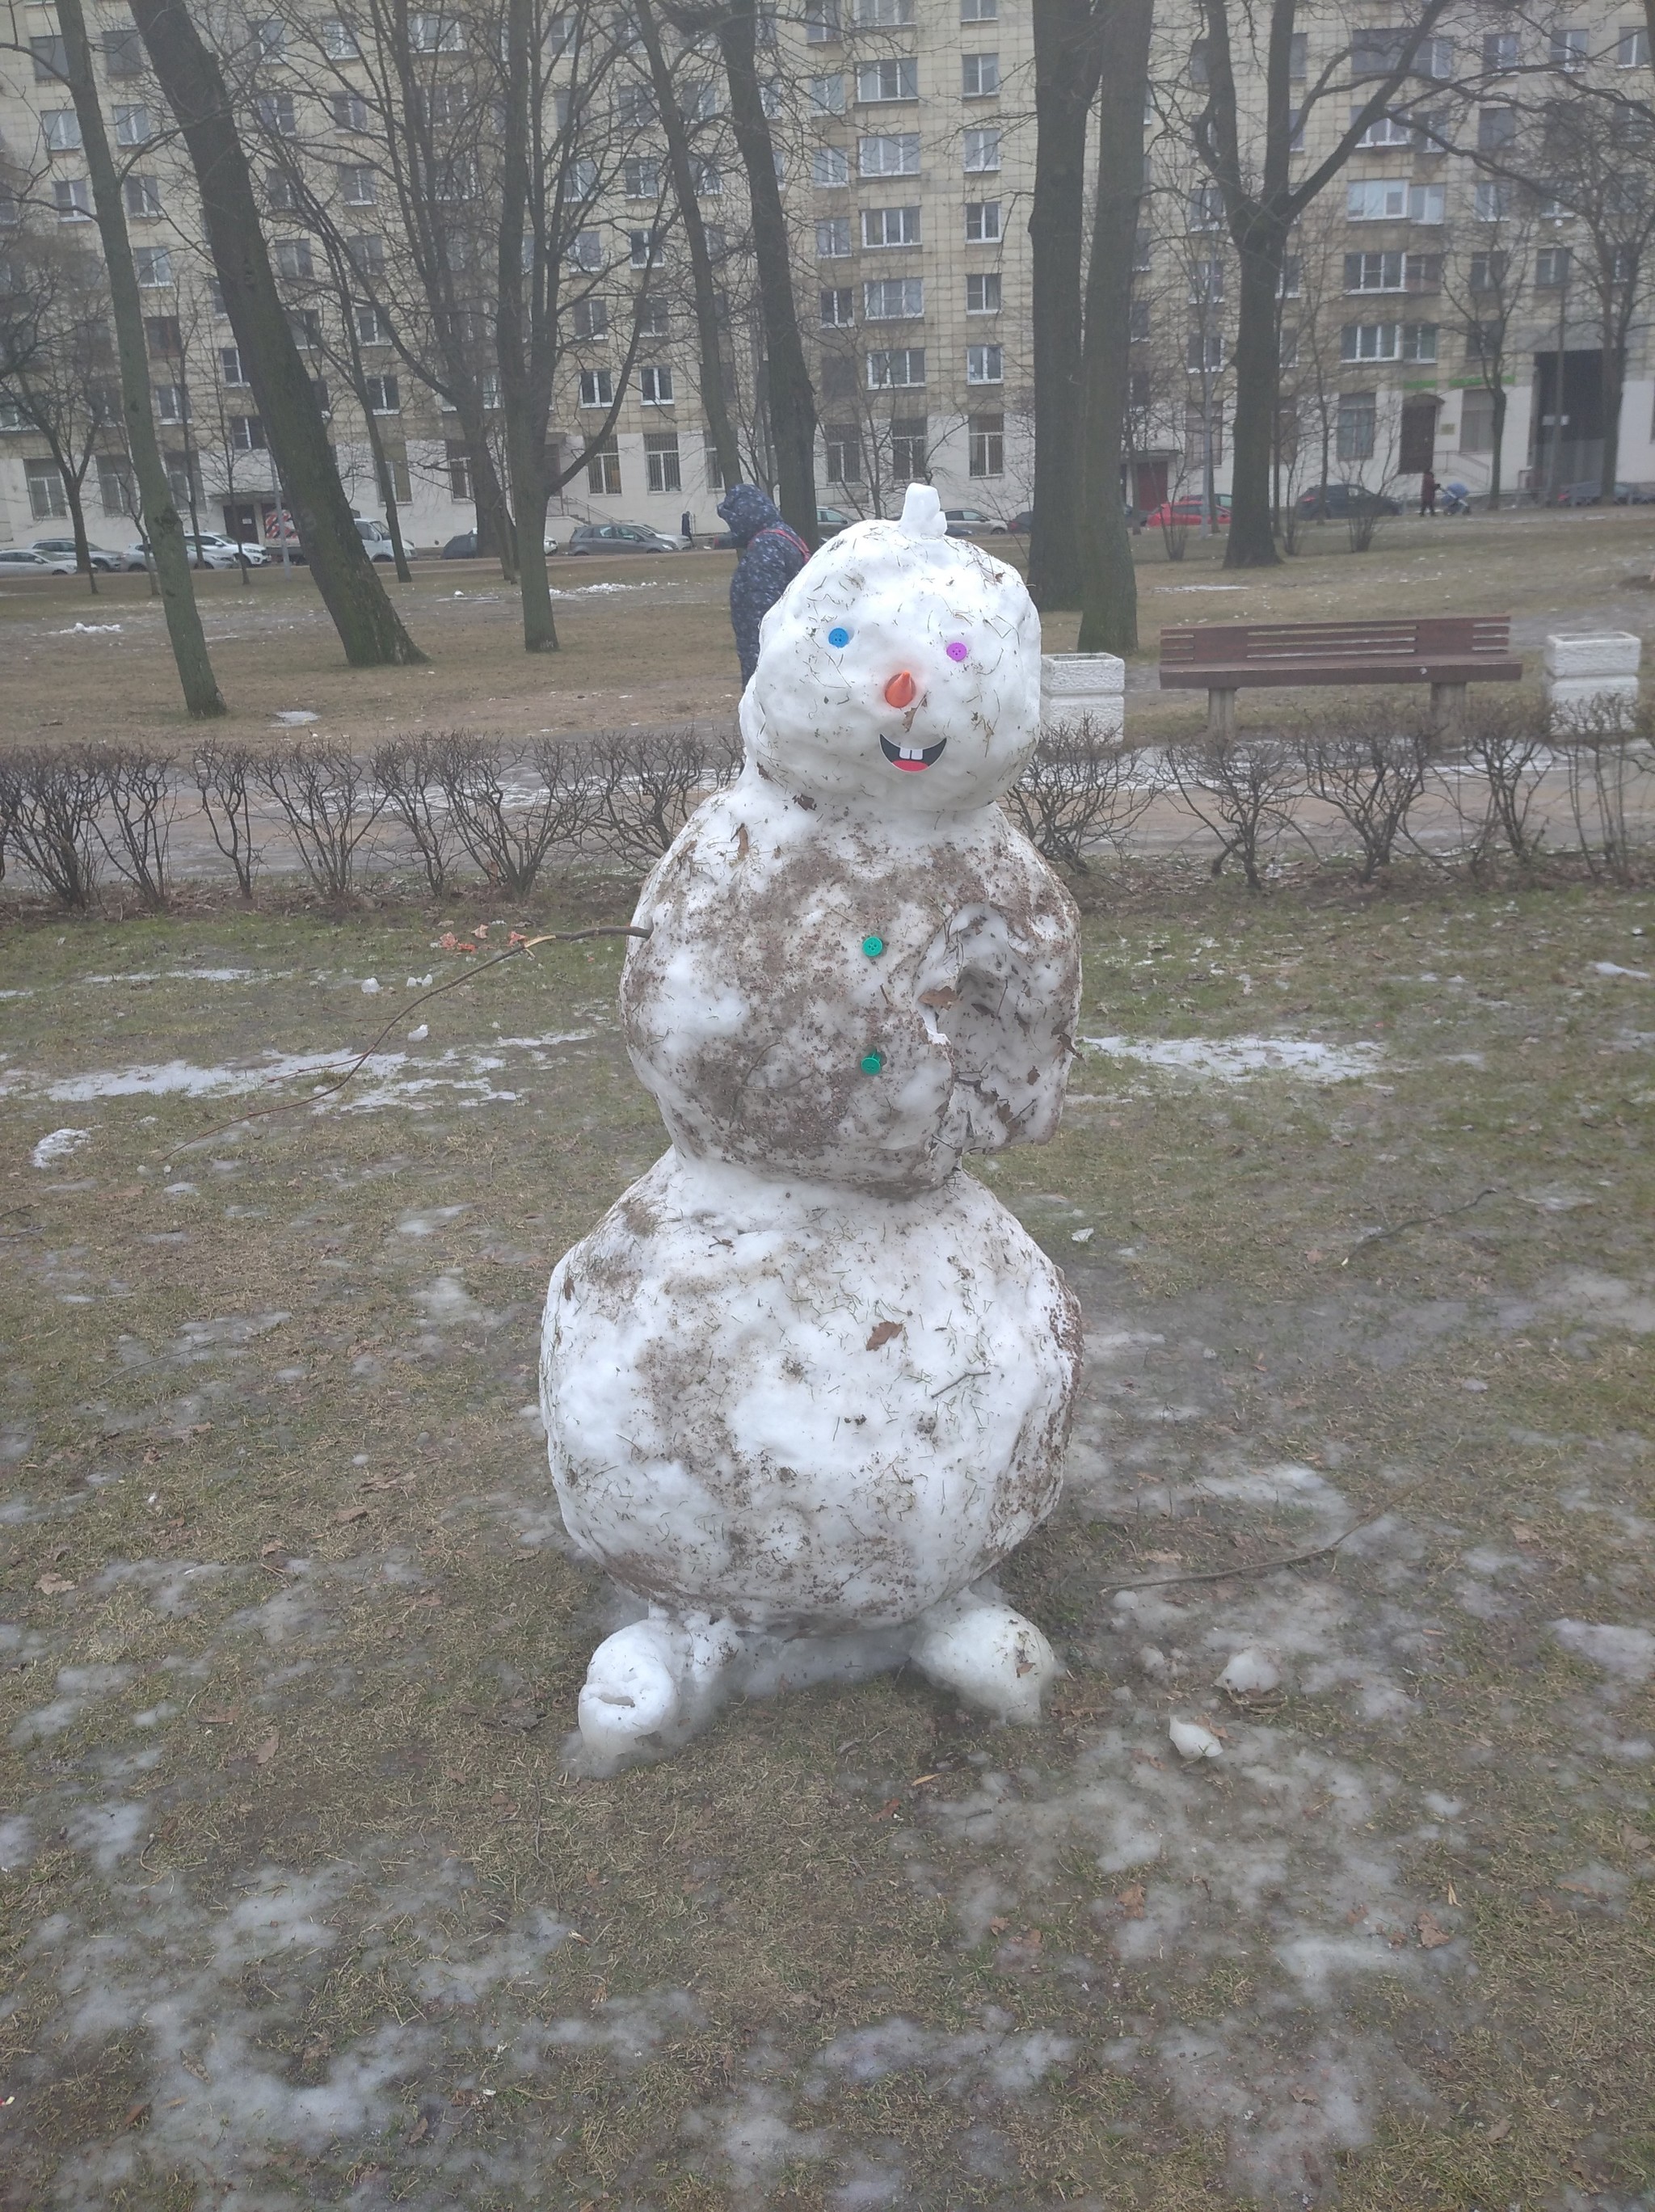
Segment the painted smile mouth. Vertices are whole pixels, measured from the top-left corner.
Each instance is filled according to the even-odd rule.
[[[918,749],[900,747],[882,736],[880,739],[881,747],[887,760],[904,771],[919,773],[935,763],[944,750],[948,741],[944,739],[927,748]]]

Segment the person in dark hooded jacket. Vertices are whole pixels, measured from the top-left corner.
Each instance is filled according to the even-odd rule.
[[[731,617],[740,661],[743,687],[753,675],[759,653],[760,628],[763,617],[809,558],[809,549],[785,523],[770,497],[755,487],[743,483],[732,486],[717,509],[743,550],[732,577],[730,592]]]

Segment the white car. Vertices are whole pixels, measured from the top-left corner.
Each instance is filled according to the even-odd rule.
[[[77,563],[73,538],[39,538],[33,542],[32,549],[51,564],[66,558],[73,569]],[[93,568],[103,572],[112,572],[122,567],[122,556],[101,546],[88,544],[88,557]]]
[[[229,569],[244,562],[248,566],[265,566],[270,557],[263,546],[233,541],[218,534],[203,532],[193,538],[186,532],[185,543],[193,567],[198,563],[210,569]],[[127,549],[126,560],[128,568],[153,567],[153,556],[147,544],[141,539]]]
[[[65,563],[59,560],[49,561],[30,548],[0,548],[0,578],[19,574],[42,575],[74,573],[73,559]]]

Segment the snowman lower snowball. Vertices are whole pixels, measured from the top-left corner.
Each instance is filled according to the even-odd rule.
[[[968,541],[950,540],[933,489],[911,486],[900,520],[857,524],[820,550],[764,619],[759,665],[741,703],[743,773],[695,813],[644,886],[620,992],[628,1053],[664,1117],[672,1147],[556,1267],[547,1297],[540,1383],[553,1476],[570,1538],[648,1609],[596,1650],[579,1705],[581,1735],[599,1761],[674,1747],[733,1689],[770,1689],[909,1662],[961,1697],[1009,1720],[1034,1721],[1057,1662],[1043,1634],[1003,1601],[986,1578],[1056,1504],[1079,1369],[1079,1312],[1058,1271],[961,1159],[1055,1133],[1079,1011],[1079,940],[1073,902],[996,802],[1015,783],[1039,735],[1040,623],[1019,576]]]

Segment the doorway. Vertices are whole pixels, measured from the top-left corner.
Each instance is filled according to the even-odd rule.
[[[1398,468],[1403,475],[1422,475],[1433,469],[1439,399],[1434,395],[1421,395],[1405,398],[1402,410]]]

